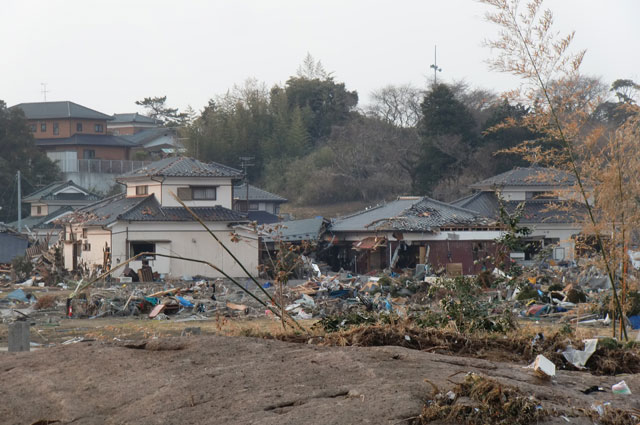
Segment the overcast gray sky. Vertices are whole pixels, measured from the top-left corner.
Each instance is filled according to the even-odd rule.
[[[493,36],[497,29],[482,18],[488,8],[471,0],[321,0],[236,0],[232,1],[160,0],[0,0],[0,38],[2,45],[0,56],[0,98],[9,104],[42,100],[41,83],[48,83],[48,100],[71,100],[106,113],[141,111],[134,102],[142,97],[168,95],[168,105],[184,108],[188,105],[199,111],[210,98],[251,76],[270,85],[285,83],[309,52],[351,90],[357,90],[363,106],[371,91],[388,84],[410,83],[423,88],[427,78],[433,78],[428,66],[433,63],[433,47],[438,45],[438,65],[443,69],[437,78],[448,81],[465,79],[472,86],[501,91],[517,86],[515,78],[488,71],[485,61],[491,52],[481,42]],[[607,84],[618,78],[640,79],[640,56],[636,47],[640,41],[640,0],[547,0],[544,5],[554,12],[557,29],[563,32],[576,29],[575,49],[588,49],[582,72],[603,77]]]

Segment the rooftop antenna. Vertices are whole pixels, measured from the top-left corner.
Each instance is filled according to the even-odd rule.
[[[249,188],[248,179],[247,168],[255,165],[249,162],[255,159],[255,157],[249,156],[244,156],[239,158],[241,162],[241,167],[243,168],[244,172],[244,177],[246,192],[246,211],[248,214],[249,210]]]
[[[437,83],[437,72],[441,72],[443,70],[437,66],[437,46],[434,45],[434,63],[430,65],[430,69],[431,67],[434,71],[434,87]]]
[[[44,102],[48,101],[47,100],[47,93],[49,92],[47,89],[47,83],[41,83],[41,88],[42,86],[41,93],[43,94]]]

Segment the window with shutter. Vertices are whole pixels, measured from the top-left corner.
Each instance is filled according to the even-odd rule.
[[[177,189],[177,192],[178,198],[184,201],[191,200],[192,198],[191,188],[189,187],[181,187]]]

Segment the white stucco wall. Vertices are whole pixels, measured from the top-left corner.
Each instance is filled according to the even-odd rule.
[[[49,210],[49,208],[47,204],[41,203],[32,203],[31,206],[31,211],[30,215],[33,216],[45,216],[49,214],[50,212],[54,212],[55,210],[59,209],[59,207]],[[41,209],[40,213],[38,213],[37,208],[40,207]]]
[[[185,201],[185,204],[191,207],[204,207],[220,205],[228,209],[232,209],[232,182],[230,178],[207,178],[199,177],[197,178],[168,178],[163,182],[162,189],[162,195],[161,202],[163,206],[172,207],[177,207],[181,205],[172,197],[171,192],[177,195],[178,187],[199,186],[217,186],[216,200]]]
[[[526,192],[546,192],[551,193],[557,196],[559,200],[573,200],[582,201],[583,197],[572,188],[560,188],[552,186],[536,186],[532,185],[527,187],[519,186],[506,186],[500,189],[501,194],[505,200],[518,201],[522,201],[526,200]],[[493,189],[489,190],[493,192]]]
[[[149,179],[139,180],[127,182],[127,187],[126,196],[129,197],[144,196],[148,196],[146,195],[136,195],[136,186],[148,186],[148,195],[153,194],[160,203],[162,192],[162,186],[160,182]]]
[[[581,229],[580,227],[563,224],[538,224],[529,226],[532,231],[531,237],[559,238],[559,247],[565,248],[565,260],[575,260],[575,243],[572,237],[580,233]]]
[[[111,233],[109,230],[98,227],[89,227],[87,230],[87,236],[86,240],[90,247],[89,251],[84,250],[83,248],[79,258],[78,265],[81,261],[85,264],[90,266],[102,266],[103,262],[105,245],[110,247],[111,241]],[[84,239],[78,239],[83,241],[84,246]]]
[[[126,260],[129,254],[127,247],[131,241],[147,241],[156,243],[156,250],[161,253],[209,261],[233,277],[239,277],[246,276],[239,266],[207,232],[196,222],[157,222],[131,223],[119,222],[111,227],[112,233],[112,262],[114,266]],[[216,235],[238,258],[251,273],[258,274],[258,241],[254,232],[246,230],[239,230],[240,242],[231,242],[231,235],[232,229],[228,228],[226,223],[207,223],[209,227]],[[167,273],[174,277],[201,275],[213,277],[220,277],[220,273],[205,265],[177,259],[169,259],[158,257],[149,264],[154,270],[160,273]],[[141,262],[133,263],[132,267],[135,271],[141,266]],[[120,269],[116,274],[121,274]]]

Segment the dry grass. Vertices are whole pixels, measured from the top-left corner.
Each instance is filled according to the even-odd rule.
[[[354,201],[352,202],[347,202],[324,205],[305,206],[301,205],[286,204],[282,205],[281,210],[284,213],[290,213],[297,219],[314,218],[312,217],[321,216],[331,218],[342,216],[361,210],[372,205],[369,203],[358,201]]]
[[[47,309],[56,307],[58,297],[57,295],[49,294],[43,294],[38,298],[36,303],[34,307],[37,310]]]
[[[530,363],[538,354],[542,354],[562,369],[577,370],[563,357],[562,352],[570,342],[577,349],[584,348],[582,341],[557,333],[547,335],[544,339],[532,344],[535,334],[521,330],[506,335],[485,333],[463,334],[449,330],[416,327],[409,322],[401,322],[394,325],[372,325],[356,327],[346,330],[322,335],[318,333],[313,339],[301,334],[253,335],[273,338],[291,342],[305,343],[309,342],[327,346],[399,346],[412,349],[498,361],[521,363]],[[585,366],[592,373],[598,375],[614,375],[622,373],[640,373],[640,352],[636,349],[609,346],[603,340]]]

